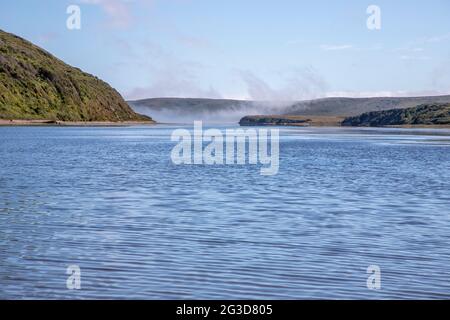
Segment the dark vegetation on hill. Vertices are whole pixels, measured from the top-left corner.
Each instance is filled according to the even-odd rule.
[[[123,99],[120,94],[106,83],[98,78],[66,64],[40,48],[21,38],[0,30],[0,119],[40,119],[72,121],[151,121],[150,117],[140,115],[134,112]]]
[[[401,125],[450,125],[450,104],[425,104],[416,107],[404,109],[397,109],[382,111],[365,113],[359,116],[346,118],[341,125],[346,126],[378,126]]]
[[[366,112],[408,108],[415,107],[422,104],[439,104],[450,103],[450,96],[435,96],[413,97],[384,97],[362,98],[328,98],[298,102],[285,109],[282,114],[287,115],[305,115],[328,116],[344,116],[348,117],[352,116],[356,116]]]
[[[269,126],[271,125],[280,126],[340,126],[344,118],[336,116],[302,116],[277,115],[273,116],[247,116],[242,118],[239,123],[242,126]]]

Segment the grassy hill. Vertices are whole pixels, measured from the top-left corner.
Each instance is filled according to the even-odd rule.
[[[398,109],[374,112],[365,113],[359,116],[346,118],[341,125],[348,126],[378,126],[401,125],[450,125],[450,104],[425,104],[416,107],[404,109]]]
[[[37,119],[73,121],[151,121],[150,117],[139,115],[132,110],[117,91],[112,88],[105,82],[76,68],[70,66],[40,48],[21,38],[0,30],[0,119],[28,119],[33,120]]]

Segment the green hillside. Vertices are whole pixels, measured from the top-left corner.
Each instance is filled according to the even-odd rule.
[[[72,121],[151,121],[151,118],[135,113],[122,98],[119,93],[103,81],[76,68],[70,66],[40,48],[21,38],[0,30],[0,119],[27,119],[31,120],[38,119]]]

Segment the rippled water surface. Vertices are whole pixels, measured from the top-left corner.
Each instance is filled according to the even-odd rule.
[[[441,130],[369,129],[283,128],[281,132],[279,175],[261,177],[258,166],[175,166],[170,159],[172,126],[103,128],[0,127],[0,298],[79,298],[210,299],[387,298],[450,298],[450,131]],[[81,291],[66,290],[66,267],[74,264],[81,267]],[[370,264],[381,267],[381,291],[368,290],[366,269]]]

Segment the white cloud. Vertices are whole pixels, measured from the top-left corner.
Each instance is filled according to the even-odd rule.
[[[445,41],[450,40],[450,33],[447,34],[435,36],[425,39],[426,42],[431,43],[439,43]]]
[[[131,57],[130,64],[135,65],[140,65],[142,70],[149,73],[150,77],[148,84],[134,88],[124,95],[130,100],[159,97],[171,97],[220,98],[222,97],[211,84],[207,89],[198,84],[198,74],[203,71],[206,67],[201,63],[194,61],[185,60],[173,55],[162,47],[156,44],[146,41],[137,51],[136,55]],[[127,47],[133,47],[132,45],[122,40]]]
[[[422,46],[427,46],[425,45],[440,43],[446,41],[450,41],[450,33],[446,33],[448,34],[435,35],[435,36],[422,37],[408,43],[407,49],[408,48]]]
[[[261,101],[276,101],[280,102],[306,100],[318,98],[322,97],[325,93],[328,86],[326,82],[316,70],[308,66],[307,68],[293,69],[286,72],[281,72],[284,82],[282,86],[278,88],[274,88],[261,78],[257,76],[251,71],[240,71],[239,75],[246,85],[249,99]]]
[[[431,60],[431,57],[425,56],[415,56],[407,55],[403,55],[399,57],[401,58],[399,59],[406,60],[411,60],[422,61]]]
[[[212,44],[208,39],[200,37],[182,34],[180,33],[176,35],[176,40],[181,44],[187,47],[197,49],[207,49],[214,48]]]
[[[306,44],[306,41],[304,40],[289,40],[284,44],[289,46],[294,45],[302,45]]]
[[[99,6],[107,15],[109,19],[109,23],[111,26],[123,28],[124,27],[128,27],[134,20],[131,10],[131,4],[143,4],[147,5],[153,3],[153,0],[78,0],[82,3]]]
[[[440,62],[432,71],[431,76],[431,80],[433,87],[437,89],[438,90],[445,90],[450,93],[450,57],[447,58],[447,59]]]
[[[60,34],[53,32],[46,32],[48,33],[43,33],[38,35],[37,38],[37,42],[44,45],[45,44],[47,44],[59,38],[60,36]]]
[[[176,78],[172,77],[173,74],[166,73],[159,76],[157,80],[147,87],[137,87],[126,94],[127,100],[137,100],[141,99],[165,97],[178,98],[204,98],[219,99],[223,97],[212,87],[205,89],[198,86],[187,78],[183,77],[178,74]]]
[[[83,3],[94,5],[101,7],[103,11],[107,14],[110,20],[110,24],[116,27],[126,27],[131,23],[132,19],[131,13],[128,4],[130,3],[129,1],[113,0],[81,0],[82,4]]]
[[[382,97],[411,97],[430,96],[434,96],[450,94],[450,90],[444,91],[446,90],[433,90],[411,91],[404,90],[392,91],[387,90],[385,91],[331,91],[326,93],[326,97],[336,97],[359,98]]]
[[[321,45],[320,48],[325,51],[336,51],[352,49],[354,47],[353,45],[345,44],[343,45]]]

